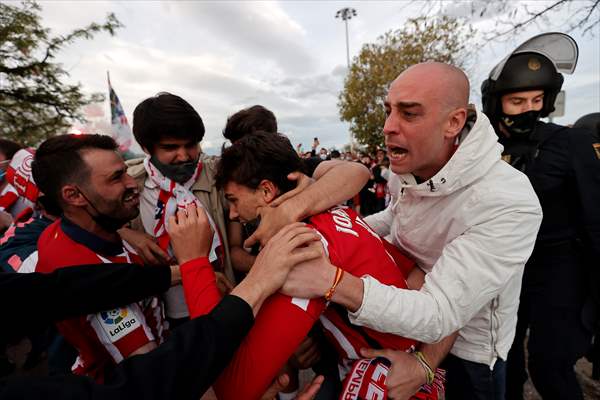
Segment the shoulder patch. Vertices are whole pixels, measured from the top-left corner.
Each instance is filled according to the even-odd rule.
[[[600,143],[593,143],[592,145],[595,151],[595,153],[598,159],[600,159]]]
[[[93,315],[92,325],[95,325],[103,330],[109,343],[113,343],[131,332],[141,325],[140,317],[131,307],[127,306],[126,307],[116,308],[116,309],[104,311],[97,314]]]

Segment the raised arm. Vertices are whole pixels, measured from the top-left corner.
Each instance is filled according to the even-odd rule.
[[[350,310],[350,321],[356,324],[372,327],[378,330],[430,343],[436,342],[462,328],[479,309],[500,293],[510,280],[520,280],[524,265],[531,253],[541,221],[541,210],[537,201],[523,204],[517,212],[513,206],[518,200],[512,199],[513,205],[495,193],[499,204],[494,213],[481,214],[475,208],[472,215],[489,215],[488,219],[479,222],[463,234],[447,244],[442,254],[426,277],[424,285],[420,291],[411,291],[387,286],[368,276],[361,279],[346,273],[331,300]],[[307,263],[305,269],[297,268],[290,273],[284,287],[284,294],[311,298],[322,296],[334,277],[335,269],[311,268],[314,263]],[[413,313],[415,309],[421,310],[418,314]]]
[[[295,194],[276,207],[265,208],[261,216],[261,224],[255,233],[243,244],[249,248],[254,243],[259,242],[264,245],[273,234],[286,224],[297,221],[301,221],[308,217],[324,211],[350,198],[360,191],[369,178],[369,170],[359,163],[340,161],[326,161],[319,164],[314,174],[315,182],[309,185],[303,190],[293,193]]]

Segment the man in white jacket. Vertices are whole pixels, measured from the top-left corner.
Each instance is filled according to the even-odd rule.
[[[372,228],[412,257],[426,274],[425,283],[420,291],[405,290],[383,285],[369,276],[357,277],[345,273],[331,300],[346,307],[353,323],[431,343],[443,342],[425,349],[424,358],[388,351],[366,351],[367,356],[382,355],[391,359],[393,366],[386,382],[393,398],[408,398],[420,377],[413,375],[421,369],[435,368],[451,350],[443,365],[447,370],[447,399],[504,399],[505,361],[514,337],[523,266],[531,254],[542,216],[539,202],[527,178],[500,159],[502,148],[486,116],[468,107],[469,81],[460,69],[442,63],[422,63],[407,69],[391,84],[386,101],[387,119],[383,130],[393,173],[389,182],[392,199],[387,209],[366,219]],[[284,288],[284,293],[300,297],[321,297],[330,289],[336,269],[310,262],[293,270]],[[443,339],[458,331],[458,337],[452,347],[452,340]]]

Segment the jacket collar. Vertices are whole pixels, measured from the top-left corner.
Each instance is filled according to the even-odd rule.
[[[459,145],[456,151],[440,171],[430,179],[418,185],[412,174],[403,174],[398,176],[401,184],[402,192],[410,192],[420,196],[434,197],[447,195],[468,185],[486,174],[489,170],[501,158],[502,147],[497,141],[497,137],[487,117],[470,105],[466,124],[459,136]]]
[[[98,254],[105,256],[118,256],[124,252],[121,240],[117,243],[108,241],[82,228],[63,216],[60,223],[61,230],[72,240],[88,248]]]
[[[214,173],[212,169],[207,168],[207,163],[203,161],[208,157],[208,156],[203,153],[200,156],[200,162],[204,163],[201,173],[196,182],[192,185],[191,190],[194,191],[202,191],[210,193],[212,189],[215,185]]]

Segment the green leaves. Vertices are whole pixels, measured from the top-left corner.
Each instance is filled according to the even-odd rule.
[[[378,38],[377,43],[365,44],[351,66],[342,91],[339,96],[338,106],[341,120],[349,122],[351,131],[356,141],[372,150],[383,145],[384,140],[382,131],[385,120],[385,113],[383,105],[388,86],[400,73],[413,64],[428,61],[439,61],[462,67],[469,47],[469,41],[474,37],[474,30],[460,20],[448,17],[430,18],[421,17],[409,20],[404,28],[387,32]]]
[[[103,100],[103,96],[98,93],[87,96],[83,94],[81,84],[71,85],[63,83],[61,79],[69,74],[61,65],[54,61],[56,54],[65,46],[79,39],[92,39],[96,33],[107,32],[112,35],[119,28],[123,26],[113,13],[109,14],[103,24],[94,23],[63,36],[50,37],[50,30],[40,25],[40,6],[32,1],[23,1],[19,6],[0,3],[0,136],[12,139],[26,145],[36,145],[43,140],[67,129],[73,120],[83,121],[81,108],[88,104]]]

